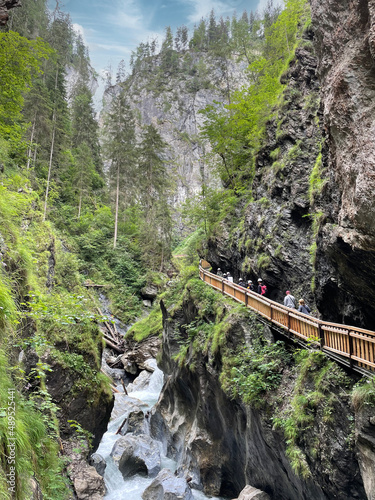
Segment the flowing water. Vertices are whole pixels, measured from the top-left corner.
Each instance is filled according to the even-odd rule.
[[[163,385],[163,372],[157,368],[155,360],[154,364],[155,370],[151,376],[148,385],[140,390],[135,390],[129,393],[129,398],[121,394],[116,394],[116,400],[114,409],[112,415],[119,415],[109,422],[107,431],[103,436],[102,440],[96,452],[104,458],[107,464],[104,477],[107,489],[105,500],[142,500],[142,493],[151,483],[153,479],[138,475],[124,479],[121,473],[111,458],[110,454],[114,444],[120,436],[116,432],[128,414],[130,409],[135,402],[145,412],[151,409],[157,401]],[[168,468],[174,472],[176,469],[176,462],[162,454],[162,468]],[[207,497],[201,492],[196,490],[192,490],[193,495],[196,500],[214,499],[221,500],[217,497]],[[160,442],[160,448],[162,452],[162,446]]]

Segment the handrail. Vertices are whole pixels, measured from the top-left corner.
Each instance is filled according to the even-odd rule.
[[[199,266],[200,277],[205,283],[240,302],[264,317],[279,328],[289,337],[293,336],[302,340],[316,343],[326,355],[365,375],[374,375],[375,369],[375,332],[361,328],[324,321],[294,310],[227,280]]]

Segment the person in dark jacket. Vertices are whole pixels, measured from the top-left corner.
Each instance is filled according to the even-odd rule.
[[[298,311],[309,315],[311,312],[310,308],[306,305],[304,299],[300,299],[299,302],[299,306]]]
[[[252,280],[248,280],[247,285],[247,289],[249,289],[251,291],[255,291],[255,288],[253,283]]]
[[[218,268],[217,271],[217,276],[222,277],[223,277],[223,271],[222,273],[221,268]]]
[[[245,287],[245,284],[242,278],[240,278],[238,282],[238,285],[242,287]]]

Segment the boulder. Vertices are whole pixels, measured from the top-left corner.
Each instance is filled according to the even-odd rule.
[[[143,370],[137,378],[131,383],[127,386],[127,392],[130,393],[135,391],[139,391],[145,389],[148,385],[150,380],[151,374],[149,371]]]
[[[102,499],[106,493],[106,489],[103,477],[96,471],[94,467],[88,466],[82,469],[76,476],[73,482],[75,491],[78,499],[81,500],[102,500]]]
[[[107,363],[103,358],[101,367],[104,373],[108,375],[109,377],[115,381],[120,381],[125,378],[125,370],[123,369],[114,368],[110,368]]]
[[[111,422],[121,416],[125,419],[129,414],[130,412],[134,411],[138,411],[142,409],[146,411],[149,410],[149,405],[136,398],[133,398],[122,393],[115,393],[115,402],[113,410],[111,416]]]
[[[141,295],[143,299],[145,299],[154,300],[157,296],[158,290],[156,286],[152,285],[146,285],[141,291]]]
[[[89,465],[93,466],[95,468],[99,475],[103,477],[105,472],[106,466],[107,465],[104,459],[101,455],[97,453],[94,453],[90,456],[89,461]]]
[[[140,370],[147,369],[146,364],[146,360],[155,359],[159,351],[161,343],[161,339],[158,337],[149,337],[139,344],[131,340],[127,341],[126,348],[126,352],[121,357],[121,361],[125,370],[134,375],[138,374]]]
[[[252,486],[248,485],[241,491],[241,492],[237,500],[270,500],[270,498],[268,494]]]
[[[120,434],[123,435],[130,433],[134,435],[138,435],[145,434],[145,416],[143,410],[134,411],[130,412],[127,418],[125,425],[121,428]]]
[[[117,440],[111,452],[111,455],[114,461],[118,466],[124,478],[137,474],[154,477],[158,474],[161,468],[161,459],[159,447],[156,441],[155,441],[148,436],[143,434],[139,435],[128,434]]]
[[[168,469],[163,469],[141,495],[143,500],[194,500],[191,490],[185,478],[177,477]]]

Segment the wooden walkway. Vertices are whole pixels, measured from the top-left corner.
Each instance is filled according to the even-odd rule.
[[[355,327],[327,322],[299,312],[294,309],[288,308],[278,303],[226,280],[206,270],[200,265],[199,270],[201,279],[213,288],[243,304],[259,314],[281,333],[289,338],[293,338],[306,343],[315,343],[326,355],[357,372],[367,376],[375,376],[375,332]]]

